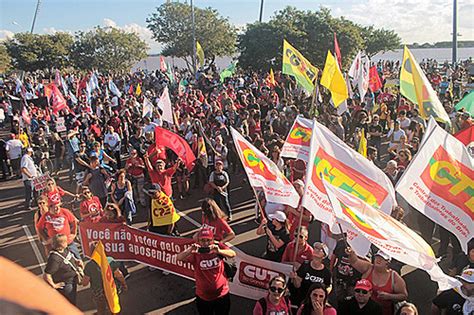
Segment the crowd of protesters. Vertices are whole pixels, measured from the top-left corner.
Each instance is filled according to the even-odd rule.
[[[23,81],[8,79],[2,80],[1,93],[2,126],[8,126],[10,136],[0,142],[3,179],[21,178],[25,188],[25,209],[35,211],[35,228],[49,258],[44,275],[45,281],[75,304],[77,285],[91,283],[99,313],[107,312],[97,266],[90,262],[84,266],[76,241],[78,221],[133,224],[137,211],[148,212],[148,228],[151,232],[178,236],[179,217],[174,207],[175,199],[186,200],[193,192],[208,197],[201,203],[203,228],[195,235],[196,243],[177,256],[178,260],[187,260],[194,265],[196,284],[196,305],[200,314],[227,314],[230,308],[229,287],[222,258],[232,258],[237,254],[224,244],[236,236],[229,224],[234,216],[229,188],[234,174],[243,172],[229,129],[233,127],[269,157],[292,182],[301,197],[304,187],[305,161],[281,158],[280,150],[297,115],[316,115],[317,119],[353,148],[357,148],[363,128],[369,144],[367,158],[386,173],[394,185],[417,152],[426,124],[415,106],[401,96],[390,80],[398,75],[400,64],[393,62],[379,62],[377,66],[385,86],[375,93],[369,90],[362,102],[357,95],[347,101],[348,110],[340,116],[329,102],[329,94],[321,93],[314,102],[291,78],[275,72],[275,85],[269,83],[267,73],[239,72],[221,82],[213,64],[192,77],[188,71],[175,69],[170,76],[160,71],[138,71],[132,74],[117,76],[96,71],[86,74],[62,72],[60,82],[69,107],[53,114],[50,104],[35,101],[44,97],[44,85],[57,79],[55,71],[27,74]],[[308,210],[267,202],[262,194],[257,194],[259,225],[255,232],[268,238],[262,258],[294,265],[290,278],[275,277],[268,284],[268,295],[256,303],[253,314],[419,314],[412,303],[399,304],[408,299],[408,289],[400,273],[401,265],[381,250],[373,249],[371,257],[358,257],[346,243],[343,235],[329,235],[333,242],[308,243],[309,238],[321,240],[321,231],[328,227],[315,221]],[[474,256],[474,244],[469,243],[469,255],[463,254],[457,239],[448,231],[438,226],[441,242],[437,256],[446,257],[450,241],[451,273],[463,282],[462,292],[442,294],[433,301],[433,314],[448,308],[447,314],[461,314],[453,306],[463,300],[472,301]],[[473,125],[469,113],[454,111],[453,106],[463,95],[462,82],[471,79],[461,65],[454,68],[430,60],[421,63],[452,120],[453,133]],[[155,127],[164,127],[185,138],[197,157],[193,170],[187,169],[183,161],[171,151],[155,145],[154,134]],[[410,226],[417,224],[422,229],[424,238],[431,244],[435,224],[415,211],[403,200],[397,197],[399,205],[392,211],[392,216]],[[38,166],[42,160],[55,158],[50,176],[64,173],[72,186],[71,192],[61,188],[51,176],[43,190],[36,191],[32,181],[40,175]],[[156,106],[165,86],[169,86],[173,105],[173,124],[164,121],[161,110]],[[113,263],[114,276],[125,291],[127,271],[123,264]],[[155,104],[155,109],[144,116],[144,98]],[[165,219],[156,216],[156,209],[165,209],[169,215]],[[97,82],[91,91],[89,83],[93,75]],[[110,90],[110,81],[122,93]],[[15,106],[15,96],[21,100],[20,107]],[[205,150],[198,144],[205,143]]]

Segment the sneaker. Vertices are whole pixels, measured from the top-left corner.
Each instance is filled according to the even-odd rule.
[[[162,271],[162,275],[165,276],[171,275],[170,274],[170,272],[166,271]]]
[[[149,265],[148,270],[151,272],[158,270],[156,269],[158,268],[150,267]]]

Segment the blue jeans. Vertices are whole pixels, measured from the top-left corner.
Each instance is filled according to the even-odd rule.
[[[75,244],[74,240],[72,243],[68,245],[68,248],[70,252],[74,255],[76,259],[82,260],[82,259],[80,255],[79,249],[76,242]]]
[[[77,290],[77,286],[76,279],[74,279],[73,282],[67,283],[65,283],[65,285],[63,288],[57,289],[71,304],[76,305]]]
[[[223,210],[229,217],[232,216],[232,211],[229,200],[228,194],[222,194],[218,192],[215,192],[213,196],[214,201],[217,203],[221,210]]]
[[[33,184],[31,180],[24,180],[23,183],[24,183],[25,191],[25,207],[28,208],[32,207],[32,205],[34,198],[34,189]]]

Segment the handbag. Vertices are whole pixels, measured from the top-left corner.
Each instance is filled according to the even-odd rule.
[[[229,281],[232,282],[235,275],[236,275],[237,271],[237,267],[235,261],[226,259],[225,257],[221,256],[220,256],[223,261],[224,265],[224,274]]]
[[[76,274],[78,281],[79,285],[80,284],[83,282],[84,276],[84,272],[83,268],[72,263],[71,260],[72,259],[76,260],[72,254],[70,253],[65,257],[55,250],[53,250],[49,253],[54,254],[55,254],[59,256],[63,259],[63,263],[70,266],[76,273]]]

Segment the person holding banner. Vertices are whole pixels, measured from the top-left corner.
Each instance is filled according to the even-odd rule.
[[[355,252],[350,247],[346,247],[346,252],[349,257],[349,261],[354,268],[362,274],[362,278],[370,281],[373,286],[373,293],[372,298],[383,307],[383,315],[394,315],[394,303],[406,300],[408,298],[408,294],[405,281],[398,273],[389,268],[391,257],[381,250],[375,253],[374,262],[372,263],[364,259],[359,258]]]
[[[176,212],[174,205],[170,197],[166,193],[162,191],[160,186],[157,184],[152,184],[151,188],[146,193],[151,197],[151,201],[149,217],[148,224],[148,231],[156,233],[166,235],[170,235],[175,229],[175,223],[181,218]]]
[[[236,252],[221,243],[215,243],[213,231],[208,228],[202,228],[197,235],[197,243],[193,244],[177,255],[177,260],[190,262],[194,267],[194,275],[196,283],[196,304],[199,315],[224,315],[229,314],[230,308],[230,302],[229,283],[224,271],[225,269],[223,259],[236,257]]]
[[[290,238],[288,230],[288,225],[286,215],[283,211],[276,211],[272,214],[268,215],[268,217],[272,222],[268,223],[267,219],[263,218],[259,226],[256,231],[257,235],[267,235],[267,242],[266,251],[262,258],[276,262],[280,262],[287,244],[290,242]]]

